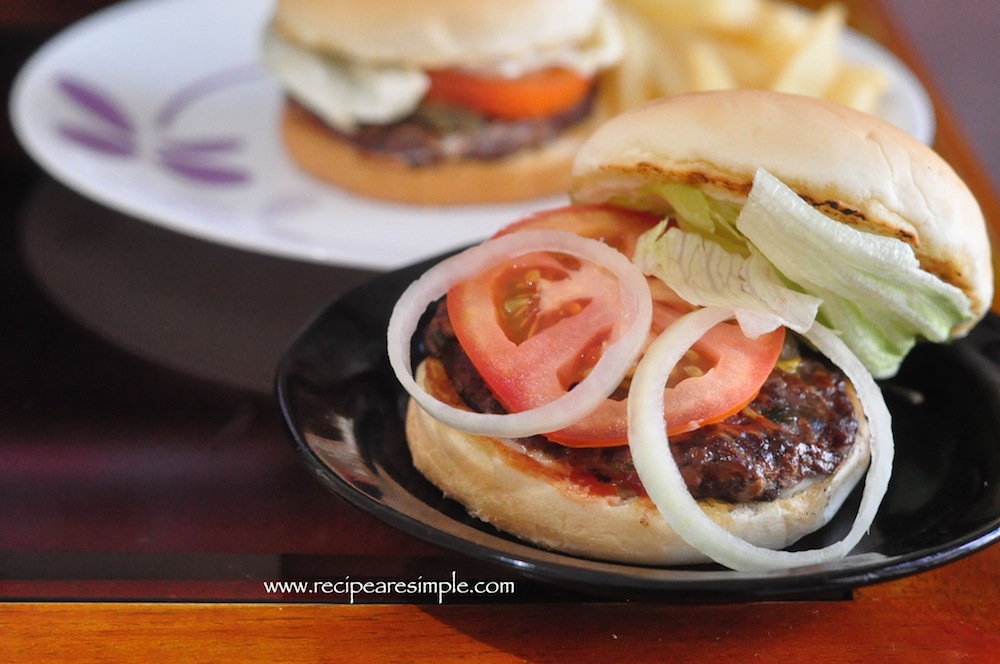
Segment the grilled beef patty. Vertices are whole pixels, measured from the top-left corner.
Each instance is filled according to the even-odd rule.
[[[523,150],[542,146],[589,117],[593,111],[595,95],[593,86],[590,93],[576,106],[554,116],[516,120],[489,118],[461,108],[429,103],[422,104],[408,117],[390,124],[363,124],[350,133],[327,127],[342,139],[365,151],[396,157],[410,166],[432,165],[448,160],[496,160]]]
[[[798,345],[789,334],[785,352],[752,403],[731,417],[688,433],[670,436],[671,450],[690,492],[697,499],[713,498],[735,503],[773,500],[802,481],[822,478],[832,473],[846,456],[853,443],[859,426],[848,379],[822,356]],[[531,453],[570,464],[580,475],[605,486],[623,497],[645,494],[627,446],[596,448],[570,448],[538,436],[520,441]],[[458,393],[472,410],[487,413],[504,412],[456,339],[447,314],[446,300],[441,300],[423,336],[428,354],[441,360]]]

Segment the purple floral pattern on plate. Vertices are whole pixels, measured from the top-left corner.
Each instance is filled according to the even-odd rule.
[[[157,134],[152,138],[156,145],[150,152],[153,162],[177,176],[203,184],[214,185],[234,185],[246,183],[251,179],[250,170],[234,164],[232,159],[238,155],[244,146],[243,138],[223,135],[193,138],[172,137],[174,120],[191,104],[235,85],[260,80],[264,73],[254,64],[219,71],[201,78],[181,88],[168,98],[154,119]],[[62,97],[80,112],[80,119],[58,123],[56,130],[63,139],[85,149],[114,158],[127,159],[142,159],[141,141],[136,125],[123,106],[111,95],[94,83],[72,75],[65,74],[58,77],[55,84]]]

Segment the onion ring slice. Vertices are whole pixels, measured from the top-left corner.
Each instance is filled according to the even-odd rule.
[[[851,529],[842,540],[823,548],[796,552],[771,550],[753,545],[727,531],[708,517],[688,490],[670,450],[662,406],[662,392],[670,372],[686,351],[706,332],[719,323],[734,317],[734,312],[725,308],[711,307],[694,311],[679,319],[652,343],[637,368],[631,383],[628,406],[629,444],[637,472],[648,494],[667,523],[689,544],[716,562],[737,571],[766,571],[819,564],[842,558],[854,548],[870,527],[888,487],[894,453],[890,415],[880,390],[869,372],[834,332],[816,323],[804,334],[820,351],[841,368],[853,384],[869,422],[871,457],[860,506]]]
[[[652,299],[645,276],[626,256],[602,242],[560,230],[533,230],[514,233],[489,240],[441,262],[426,272],[404,291],[390,315],[387,336],[389,361],[399,381],[416,402],[432,416],[451,427],[474,434],[506,438],[519,438],[550,432],[569,426],[589,414],[617,388],[640,354],[647,339],[652,320]],[[453,407],[438,400],[423,390],[414,379],[410,349],[412,338],[427,307],[455,285],[517,256],[536,252],[558,252],[596,263],[612,272],[619,279],[622,307],[622,331],[618,339],[609,345],[588,375],[564,395],[540,407],[516,413],[500,414],[482,414]]]

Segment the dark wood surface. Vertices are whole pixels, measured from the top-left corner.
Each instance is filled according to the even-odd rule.
[[[91,660],[172,656],[213,661],[234,656],[279,661],[308,658],[354,659],[363,652],[385,661],[425,658],[512,661],[662,657],[680,661],[714,658],[856,661],[876,656],[909,661],[988,657],[1000,647],[1000,549],[993,547],[939,569],[832,598],[707,604],[609,601],[539,584],[448,552],[398,532],[330,495],[302,466],[284,430],[271,388],[276,361],[293,337],[328,300],[372,275],[283,260],[212,245],[144,224],[90,202],[47,177],[23,154],[5,123],[0,130],[0,541],[0,654],[3,661],[77,658]],[[345,596],[267,593],[262,582],[285,579],[445,578],[453,573],[464,579],[516,580],[516,593],[500,600],[438,605],[430,598],[367,596],[351,606]],[[0,10],[0,79],[5,89],[24,59],[62,26],[105,3],[10,3]],[[946,104],[931,88],[938,115],[938,149],[973,187],[993,229],[1000,223],[1000,201]],[[920,73],[920,63],[876,3],[848,2],[854,25],[891,48]]]

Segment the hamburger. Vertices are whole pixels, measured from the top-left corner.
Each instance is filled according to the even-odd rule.
[[[409,203],[454,204],[523,200],[565,191],[575,150],[605,113],[600,75],[620,59],[623,46],[618,24],[602,0],[514,0],[506,3],[477,0],[339,0],[279,0],[263,41],[263,59],[287,91],[281,122],[282,140],[295,163],[315,177],[361,195]]]
[[[685,95],[646,104],[608,121],[591,136],[576,157],[568,206],[534,214],[429,271],[403,294],[389,323],[390,361],[411,397],[405,424],[414,467],[476,517],[538,546],[584,557],[652,566],[716,562],[735,569],[763,570],[825,562],[848,554],[870,526],[889,482],[893,453],[890,417],[875,380],[891,377],[916,342],[945,342],[963,335],[984,316],[992,300],[992,266],[983,216],[971,192],[944,160],[921,142],[878,119],[826,101],[775,92],[743,90]],[[818,549],[792,552],[783,549],[828,523],[863,478],[864,488],[851,530],[842,540]],[[422,338],[428,355],[412,373],[408,343],[428,302],[432,312]]]

